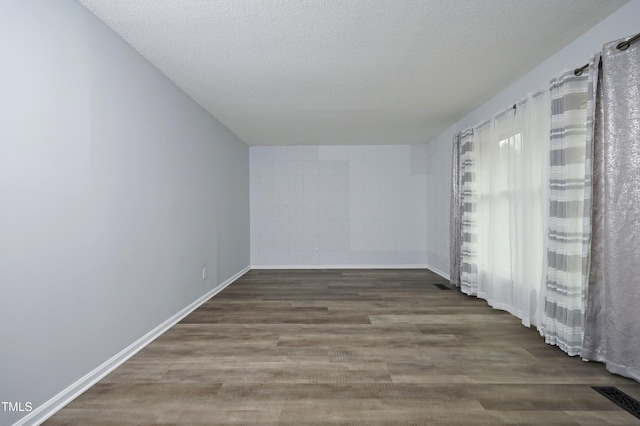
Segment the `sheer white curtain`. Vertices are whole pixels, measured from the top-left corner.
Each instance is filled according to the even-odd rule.
[[[545,264],[548,200],[550,97],[547,89],[534,96],[530,96],[515,108],[506,111],[485,124],[474,128],[476,192],[476,215],[477,244],[471,262],[477,265],[477,284],[466,289],[470,293],[485,299],[495,308],[505,310],[520,318],[526,326],[539,324],[544,306],[540,303]]]

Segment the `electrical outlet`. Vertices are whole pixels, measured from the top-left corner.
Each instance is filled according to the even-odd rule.
[[[207,269],[206,267],[202,269],[202,278],[203,280],[207,279]]]

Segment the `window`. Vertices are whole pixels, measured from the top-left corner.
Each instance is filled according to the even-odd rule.
[[[548,95],[541,95],[536,98],[530,98],[515,111],[510,110],[498,116],[486,124],[474,129],[476,186],[476,214],[475,221],[477,240],[474,262],[477,266],[477,295],[485,299],[496,308],[506,310],[522,319],[527,326],[536,315],[538,294],[542,278],[545,235],[546,200],[545,193],[547,185],[548,165],[549,116],[550,106]]]

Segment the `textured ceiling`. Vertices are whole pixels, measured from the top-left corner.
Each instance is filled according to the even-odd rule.
[[[557,51],[624,4],[626,0],[230,0],[80,0],[87,8],[119,34],[154,65],[249,145],[350,144],[424,143]]]

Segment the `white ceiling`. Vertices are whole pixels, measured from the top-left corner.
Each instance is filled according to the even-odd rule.
[[[187,93],[249,145],[352,144],[387,144],[424,143],[557,51],[624,4],[627,0],[227,0],[79,0]]]

